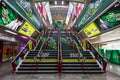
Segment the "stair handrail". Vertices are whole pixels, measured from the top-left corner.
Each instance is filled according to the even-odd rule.
[[[62,51],[61,47],[60,34],[60,28],[58,28],[58,73],[61,74],[62,72],[62,52],[61,49]]]
[[[95,57],[95,58],[99,63],[101,65],[104,72],[105,73],[106,73],[107,61],[106,59],[101,56],[99,52],[98,52],[94,46],[92,46],[92,45],[87,39],[86,41],[86,46],[87,50],[91,51]]]
[[[40,33],[37,38],[36,41],[37,39],[37,44],[35,48],[34,47],[34,51],[37,47],[39,43],[40,42],[43,35]],[[44,36],[48,31],[48,28],[46,32],[45,30]]]
[[[38,43],[34,49],[34,51],[37,47],[40,41],[42,36],[41,35],[40,33],[39,36],[40,37],[38,37],[36,42]],[[38,41],[38,39],[39,39],[39,40]]]
[[[65,29],[66,35],[68,37],[69,37],[68,30]]]
[[[43,45],[42,46],[39,51],[38,54],[40,58],[40,61],[41,61],[41,56],[43,54],[42,52],[43,52],[44,49],[43,49]],[[47,41],[48,42],[48,38],[49,38],[49,36],[51,36],[53,32],[54,29],[51,29],[50,33],[49,33],[48,38],[43,42],[43,44]],[[46,31],[47,34],[47,31]],[[42,50],[43,49],[43,50]]]
[[[16,57],[12,60],[11,65],[12,63],[12,72],[15,73],[17,67],[24,58],[24,57],[29,50],[28,45],[29,41],[31,41],[30,39],[25,46],[23,46],[25,47],[21,49],[23,50],[20,50]],[[25,55],[24,52],[25,48],[27,51],[26,50]]]
[[[79,49],[77,44],[74,39],[74,42],[77,48],[79,54],[78,59],[79,62],[80,58],[83,58],[83,55]]]

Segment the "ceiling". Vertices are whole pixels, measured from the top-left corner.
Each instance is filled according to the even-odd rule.
[[[49,1],[50,5],[50,9],[52,17],[52,20],[55,21],[61,21],[59,20],[65,21],[66,19],[67,14],[69,6],[69,2],[73,2],[82,3],[86,4],[85,3],[90,1],[88,0],[38,0],[34,0],[34,2],[45,2]],[[55,1],[58,3],[56,4],[55,5]],[[61,3],[64,2],[64,4]]]
[[[113,30],[100,35],[92,38],[89,40],[93,43],[91,44],[102,44],[115,43],[120,43],[120,28],[117,28]]]
[[[38,2],[49,1],[65,1],[76,2],[85,3],[90,0],[34,0],[34,2]]]
[[[59,6],[57,7],[52,6],[50,7],[52,18],[52,20],[61,20],[65,21],[66,19],[68,8],[68,6],[60,7]]]

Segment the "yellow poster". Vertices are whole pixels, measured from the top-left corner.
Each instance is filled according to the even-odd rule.
[[[21,29],[19,30],[19,34],[20,33],[29,37],[35,32],[35,30],[32,25],[27,22],[25,22]]]
[[[96,35],[100,34],[100,31],[96,26],[94,22],[91,23],[91,24],[84,28],[86,29],[83,30],[88,37],[92,37]]]

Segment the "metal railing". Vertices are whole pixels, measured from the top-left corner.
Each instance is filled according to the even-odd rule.
[[[61,46],[60,33],[60,28],[58,28],[58,73],[61,74],[62,72],[62,50]]]
[[[86,49],[90,51],[94,54],[95,58],[101,65],[104,72],[105,74],[106,72],[107,62],[108,61],[104,59],[98,52],[90,43],[90,42],[86,40]]]
[[[66,35],[68,37],[70,37],[69,33],[68,35],[68,30],[65,29]]]
[[[16,70],[18,65],[19,65],[24,58],[24,57],[29,50],[28,45],[29,41],[32,41],[30,40],[29,40],[22,50],[18,53],[18,54],[14,59],[12,62],[12,66],[13,72],[14,74]]]
[[[79,54],[78,55],[78,61],[79,61],[81,57],[83,60],[83,55],[79,49],[79,48],[76,42],[75,43],[75,39],[74,42]]]
[[[48,39],[52,34],[54,29],[52,29],[49,34],[47,39],[44,41],[42,46],[38,53],[38,54],[40,58],[40,62],[42,58],[41,57],[43,53],[44,50],[45,52],[45,50],[48,46]]]

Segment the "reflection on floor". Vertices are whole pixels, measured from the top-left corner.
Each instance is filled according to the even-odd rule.
[[[116,74],[120,76],[120,65],[110,64],[108,64],[107,67],[107,71],[111,72],[112,73]]]
[[[95,74],[97,75],[93,74],[86,74],[88,75],[84,74],[63,74],[60,76],[57,74],[28,74],[30,75],[26,74],[21,75],[23,74],[11,74],[13,73],[9,71],[11,71],[11,67],[10,62],[7,62],[3,64],[0,64],[0,80],[120,80],[120,67],[119,65],[109,64],[108,63],[107,69],[107,73],[105,74]]]
[[[57,74],[31,74],[27,75],[29,74],[23,75],[18,74],[12,75],[10,75],[5,77],[5,76],[1,78],[0,79],[1,80],[120,80],[120,77],[114,74],[107,72],[109,73],[104,74],[92,75],[94,74],[89,75],[91,74],[88,75],[80,74],[75,75],[77,74],[63,74],[60,76]]]
[[[11,61],[6,61],[2,63],[0,63],[0,77],[4,75],[8,75],[12,74],[12,72]],[[0,80],[1,80],[1,79],[0,78]]]

